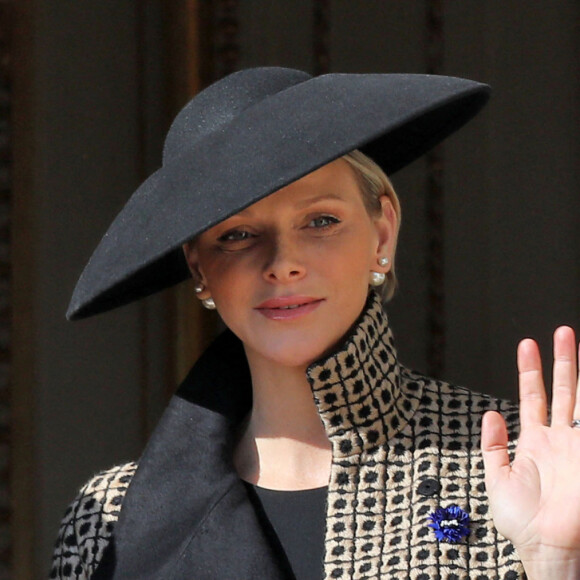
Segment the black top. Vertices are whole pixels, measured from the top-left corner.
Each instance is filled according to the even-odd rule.
[[[327,487],[296,491],[285,491],[271,490],[248,484],[263,510],[263,514],[271,525],[271,531],[284,552],[287,558],[296,580],[320,580],[324,577],[323,570],[325,530]]]

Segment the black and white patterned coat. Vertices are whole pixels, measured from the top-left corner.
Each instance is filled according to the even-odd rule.
[[[328,493],[324,567],[326,579],[405,579],[428,580],[491,579],[514,580],[525,575],[512,545],[495,530],[488,507],[480,446],[481,416],[486,410],[497,409],[506,417],[512,438],[517,428],[517,409],[511,404],[408,371],[398,363],[386,317],[378,298],[372,297],[351,336],[335,354],[307,369],[313,395],[332,445],[333,457]],[[251,390],[247,367],[239,342],[227,333],[203,356],[169,406],[137,467],[129,463],[98,475],[85,486],[65,516],[54,556],[51,578],[98,579],[289,579],[288,575],[231,463],[235,427],[251,406]],[[432,511],[456,504],[471,516],[469,535],[458,543],[439,542],[429,524]]]

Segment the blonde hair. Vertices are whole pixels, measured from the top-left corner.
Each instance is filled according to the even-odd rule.
[[[401,209],[398,197],[389,179],[379,165],[359,150],[354,150],[342,157],[352,168],[359,183],[364,203],[368,212],[371,217],[377,216],[381,211],[380,197],[386,195],[392,204],[397,220],[397,230],[395,234],[397,236],[401,222]],[[391,264],[391,268],[387,274],[385,283],[380,290],[384,301],[388,301],[394,294],[397,284],[395,269],[395,255],[389,257]]]

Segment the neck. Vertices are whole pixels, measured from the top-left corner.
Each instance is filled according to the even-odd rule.
[[[273,489],[306,489],[327,485],[331,459],[331,447],[322,422],[318,413],[304,369],[283,367],[257,363],[249,358],[252,381],[253,403],[251,412],[245,424],[235,454],[235,464],[241,478],[254,484]]]

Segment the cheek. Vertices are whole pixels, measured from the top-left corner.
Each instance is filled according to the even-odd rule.
[[[214,296],[222,291],[226,291],[232,284],[231,280],[232,278],[232,274],[231,269],[219,266],[219,264],[212,263],[211,267],[201,268],[206,281],[207,286]]]
[[[332,261],[334,264],[339,263],[339,269],[346,275],[349,271],[353,276],[357,274],[364,276],[368,276],[369,271],[376,263],[376,259],[374,251],[375,245],[366,232],[362,232],[349,237],[348,241],[333,249],[330,256],[321,256],[321,262]]]
[[[251,267],[245,260],[222,255],[218,257],[213,257],[207,260],[200,259],[200,268],[203,274],[208,289],[216,301],[230,301],[232,296],[243,294],[246,295],[248,285],[255,284],[255,277]]]

